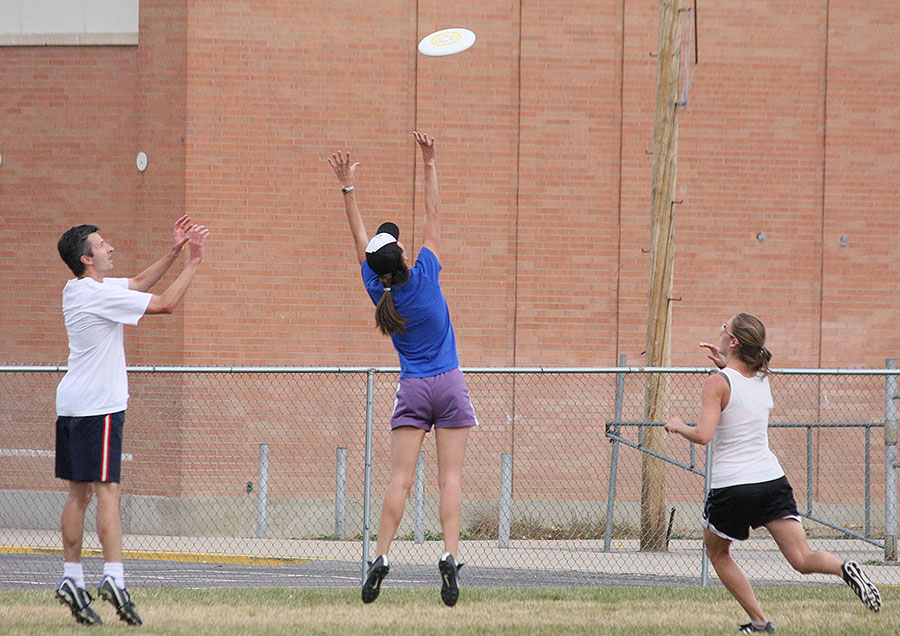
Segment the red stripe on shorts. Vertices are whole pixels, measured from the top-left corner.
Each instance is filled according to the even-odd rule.
[[[107,415],[104,419],[102,449],[102,460],[100,481],[105,482],[108,480],[109,461],[110,426],[111,420],[111,415]]]

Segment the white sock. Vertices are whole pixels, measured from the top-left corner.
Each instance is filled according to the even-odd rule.
[[[64,562],[64,576],[72,579],[75,583],[76,587],[81,588],[85,588],[85,583],[83,570],[83,566],[81,562],[74,563],[70,562]]]
[[[111,576],[118,588],[125,588],[124,568],[122,562],[114,563],[108,562],[104,564],[104,576]]]

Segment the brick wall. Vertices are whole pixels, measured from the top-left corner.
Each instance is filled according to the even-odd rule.
[[[127,333],[129,362],[203,364],[396,364],[396,355],[372,326],[372,308],[362,291],[337,186],[325,159],[332,150],[349,149],[359,161],[356,193],[370,230],[383,219],[397,219],[412,250],[421,245],[421,171],[410,131],[417,127],[437,135],[441,192],[444,280],[464,365],[612,365],[625,353],[630,363],[641,363],[647,309],[650,177],[658,6],[640,1],[545,3],[490,0],[469,5],[391,0],[363,3],[182,2],[143,0],[139,47],[3,47],[0,51],[0,154],[0,235],[14,255],[2,276],[0,356],[7,363],[63,363],[67,354],[58,298],[68,272],[55,253],[55,240],[71,224],[94,221],[117,249],[117,269],[133,275],[166,249],[169,224],[185,210],[213,231],[205,267],[176,316],[147,318]],[[700,58],[687,110],[681,110],[674,296],[673,364],[704,365],[696,344],[737,310],[756,312],[767,323],[777,366],[877,366],[900,353],[897,319],[900,157],[893,45],[900,36],[900,15],[890,7],[817,1],[744,3],[728,0],[700,9]],[[458,56],[426,59],[414,51],[420,36],[449,25],[467,26],[479,36],[474,48]],[[133,157],[142,149],[150,157],[147,172],[136,171]]]

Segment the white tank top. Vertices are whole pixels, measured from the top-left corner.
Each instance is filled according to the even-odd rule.
[[[758,483],[781,478],[784,473],[777,459],[769,448],[767,429],[770,410],[774,407],[768,378],[761,375],[751,378],[744,377],[739,371],[727,367],[721,371],[730,381],[730,399],[722,413],[712,439],[712,474],[711,489],[741,484]]]

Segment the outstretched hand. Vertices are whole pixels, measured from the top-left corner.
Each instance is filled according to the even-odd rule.
[[[433,162],[435,158],[434,137],[429,137],[427,134],[413,130],[413,134],[422,151],[423,159],[426,163]]]
[[[353,185],[355,171],[360,162],[351,163],[349,150],[346,154],[340,151],[331,155],[328,159],[328,163],[334,170],[339,181],[343,187],[347,187]]]
[[[173,229],[173,241],[172,250],[175,252],[180,252],[188,240],[188,234],[193,226],[190,215],[184,214],[175,223]]]
[[[719,351],[718,346],[710,343],[700,342],[699,346],[706,349],[710,352],[707,356],[719,369],[724,369],[727,363],[725,359]]]
[[[198,263],[202,260],[205,240],[209,235],[209,229],[204,226],[192,225],[187,232],[186,241],[189,248],[189,260]]]

